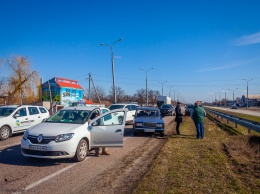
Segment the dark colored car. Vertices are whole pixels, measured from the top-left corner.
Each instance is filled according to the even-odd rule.
[[[136,133],[158,133],[161,135],[159,136],[164,136],[164,121],[162,118],[162,116],[159,109],[158,108],[150,107],[138,107],[134,118],[133,130],[133,134],[134,136],[138,134]]]
[[[162,115],[163,116],[168,115],[172,116],[175,115],[175,109],[173,105],[169,104],[163,104],[160,109],[160,111]]]
[[[189,105],[186,105],[185,114],[186,115],[190,116],[191,111],[193,111],[195,106],[191,104],[187,104]]]

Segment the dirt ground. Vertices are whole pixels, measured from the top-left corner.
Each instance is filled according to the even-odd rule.
[[[116,163],[115,165],[108,169],[90,182],[83,188],[82,188],[75,193],[86,193],[86,187],[88,192],[89,193],[94,194],[98,194],[102,193],[111,194],[115,193],[128,194],[132,193],[136,187],[138,183],[142,178],[150,169],[150,167],[160,151],[167,141],[168,137],[170,137],[173,132],[173,123],[170,123],[166,128],[164,137],[154,136],[148,136],[146,142],[141,146],[136,149],[121,160]]]

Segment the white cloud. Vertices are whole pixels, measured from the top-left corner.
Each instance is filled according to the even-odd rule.
[[[226,69],[235,67],[239,66],[246,65],[252,61],[244,61],[246,62],[242,62],[228,65],[216,67],[205,69],[200,70],[197,72],[203,72],[216,71]]]
[[[234,44],[237,46],[249,45],[254,44],[260,43],[260,32],[250,35],[241,37],[234,41]]]

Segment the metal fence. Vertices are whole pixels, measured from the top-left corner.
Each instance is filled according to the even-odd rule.
[[[238,124],[239,125],[240,125],[248,129],[248,133],[250,133],[250,130],[253,130],[260,133],[260,123],[252,121],[251,121],[230,115],[224,113],[209,109],[210,108],[205,108],[205,111],[208,113],[210,113],[219,117],[223,118],[227,120],[227,122],[230,121],[236,124],[236,128]]]

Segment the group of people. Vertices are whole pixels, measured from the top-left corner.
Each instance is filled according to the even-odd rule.
[[[199,101],[195,102],[195,106],[193,110],[190,112],[190,116],[194,122],[196,128],[197,134],[197,139],[204,139],[204,118],[206,115],[206,113],[204,109],[201,105],[201,103],[202,102]],[[176,125],[176,129],[177,135],[180,135],[180,123],[182,123],[182,118],[183,114],[181,111],[181,107],[180,107],[182,103],[180,102],[178,102],[176,107],[175,110],[176,115],[175,119]]]

